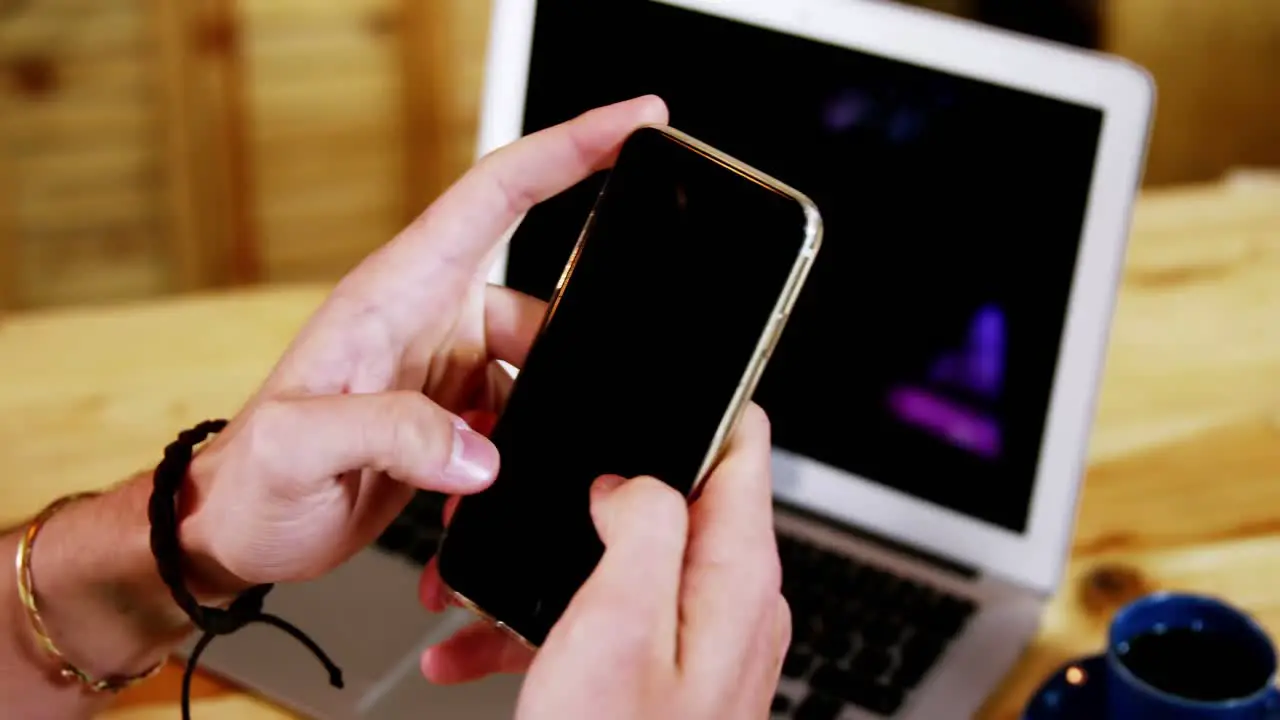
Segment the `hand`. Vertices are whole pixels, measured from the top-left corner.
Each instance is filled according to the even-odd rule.
[[[192,582],[207,596],[228,596],[252,584],[307,580],[331,570],[374,540],[408,502],[415,488],[451,493],[474,493],[491,483],[500,462],[494,446],[460,418],[466,412],[491,409],[502,388],[495,358],[519,366],[540,325],[545,304],[513,291],[484,284],[488,266],[500,239],[528,208],[611,164],[622,141],[639,125],[666,122],[666,108],[651,96],[599,109],[521,140],[483,159],[403,232],[342,280],[285,353],[258,393],[193,460],[179,535],[194,565]]]
[[[690,720],[767,717],[791,634],[791,613],[780,592],[781,574],[773,525],[770,467],[771,441],[767,418],[757,406],[751,404],[733,435],[727,453],[708,479],[698,500],[690,506],[674,489],[652,478],[601,477],[592,488],[592,515],[606,548],[599,566],[576,596],[535,657],[494,628],[479,622],[428,651],[423,660],[424,673],[438,682],[465,682],[493,672],[516,671],[531,661],[516,715],[523,720],[595,717],[616,719],[674,717]],[[427,606],[439,610],[445,601],[433,566],[429,566],[422,589]]]

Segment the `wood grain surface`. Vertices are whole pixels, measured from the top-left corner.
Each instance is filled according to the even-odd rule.
[[[80,0],[29,3],[23,11],[0,22],[0,163],[5,184],[0,215],[0,271],[10,305],[19,307],[122,298],[161,292],[166,286],[166,270],[160,218],[166,203],[163,144],[151,141],[158,132],[160,72],[142,0],[122,0],[104,3]]]
[[[1070,657],[1099,648],[1109,616],[1125,600],[1154,589],[1188,589],[1219,594],[1255,614],[1272,633],[1280,632],[1280,465],[1280,185],[1264,180],[1245,184],[1171,189],[1146,193],[1138,208],[1091,448],[1091,463],[1078,521],[1073,561],[1035,641],[980,715],[984,718],[1011,720],[1042,678]],[[0,525],[19,520],[58,494],[112,482],[151,463],[175,430],[204,418],[232,413],[265,374],[298,326],[322,298],[326,288],[300,285],[90,309],[25,313],[0,318]],[[207,720],[288,718],[292,716],[205,676],[197,684],[196,716]],[[154,681],[121,696],[109,719],[175,718],[179,671],[174,667]]]

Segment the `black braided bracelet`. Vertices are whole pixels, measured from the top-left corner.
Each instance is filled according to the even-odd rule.
[[[154,472],[153,490],[149,503],[148,514],[151,526],[150,543],[161,578],[170,591],[174,600],[203,634],[193,648],[184,671],[181,698],[183,720],[190,720],[190,682],[200,656],[215,637],[230,634],[257,621],[273,626],[287,633],[307,647],[328,670],[330,684],[339,689],[343,687],[342,672],[315,642],[299,629],[281,618],[263,612],[263,602],[273,586],[269,584],[254,586],[242,593],[226,608],[202,606],[185,587],[183,570],[184,558],[178,538],[177,500],[188,471],[195,447],[210,435],[220,432],[227,424],[227,420],[208,420],[179,434],[178,438],[165,449],[164,457]]]

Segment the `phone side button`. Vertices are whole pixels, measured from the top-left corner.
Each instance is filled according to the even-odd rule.
[[[781,313],[775,314],[771,320],[771,336],[768,345],[764,354],[765,358],[770,357],[780,339],[782,333],[789,317],[789,313],[785,311]]]

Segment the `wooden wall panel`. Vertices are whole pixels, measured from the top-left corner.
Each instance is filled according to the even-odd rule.
[[[0,154],[0,318],[8,310],[15,307],[18,301],[18,284],[21,278],[17,266],[17,253],[18,231],[13,200],[13,185],[10,179],[9,159],[6,154]]]
[[[180,263],[197,267],[196,286],[236,285],[256,282],[262,278],[258,231],[253,214],[256,201],[252,169],[254,160],[249,136],[252,121],[246,88],[248,74],[243,51],[245,31],[234,0],[186,0],[180,4],[166,0],[152,1],[170,5],[165,15],[171,26],[168,32],[179,38],[169,50],[170,60],[178,66],[167,69],[169,114],[181,127],[176,138],[169,138],[169,160],[174,173],[185,173],[192,201],[187,205],[180,194],[172,198],[174,215],[190,209],[194,237],[188,249],[191,255]]]
[[[0,308],[103,301],[191,289],[265,281],[334,279],[371,250],[390,238],[471,165],[474,155],[490,10],[490,0],[26,0],[17,13],[0,17]],[[1150,67],[1161,88],[1147,179],[1149,184],[1211,179],[1237,166],[1280,166],[1280,96],[1273,83],[1280,60],[1280,2],[1265,0],[1099,0],[1106,48]],[[979,7],[975,0],[912,0],[962,16]]]
[[[1237,166],[1280,166],[1280,86],[1276,85],[1280,64],[1280,3],[1275,0],[1107,0],[1103,6],[1104,48],[1131,59],[1150,69],[1158,85],[1158,105],[1146,176],[1150,185],[1213,180]]]
[[[33,0],[17,18],[1,22],[0,161],[12,189],[0,228],[6,269],[16,275],[1,303],[20,305],[95,302],[174,291],[264,281],[334,279],[371,250],[389,239],[472,163],[489,11],[485,0],[112,0]]]
[[[148,10],[161,73],[157,116],[162,130],[167,202],[166,213],[166,238],[171,260],[171,285],[177,289],[188,290],[200,288],[212,280],[216,263],[207,248],[206,226],[199,221],[201,202],[198,192],[200,167],[196,162],[196,141],[192,132],[192,98],[193,84],[191,6],[187,2],[177,3],[167,0],[149,0]]]
[[[150,141],[157,131],[153,109],[157,73],[142,0],[115,0],[105,3],[80,0],[36,1],[0,22],[0,162],[5,166],[9,231],[8,266],[14,279],[9,291],[12,304],[23,306],[142,296],[165,290],[168,282],[161,211],[163,204],[161,156]]]
[[[402,0],[404,23],[403,55],[406,84],[405,107],[408,119],[408,155],[410,163],[405,176],[409,203],[407,217],[414,216],[452,183],[474,162],[491,3],[486,0],[438,0],[434,2]]]
[[[404,199],[404,121],[400,53],[395,27],[395,0],[344,0],[340,2],[314,2],[310,0],[242,0],[239,5],[244,31],[243,53],[246,69],[254,209],[264,281],[336,277],[363,256],[392,237],[402,226]]]

